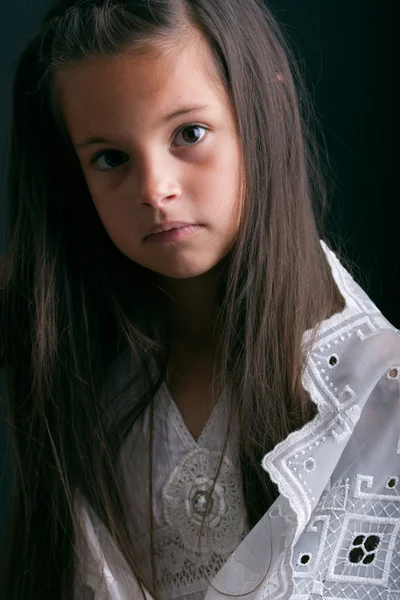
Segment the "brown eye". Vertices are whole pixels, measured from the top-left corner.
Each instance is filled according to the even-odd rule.
[[[98,169],[101,171],[110,171],[116,169],[121,163],[124,157],[128,156],[117,150],[110,149],[98,152],[91,160],[91,164],[96,164]],[[100,166],[100,159],[104,160],[103,166]]]
[[[177,137],[181,136],[183,140],[185,146],[197,145],[204,137],[207,130],[206,128],[196,124],[191,124],[193,125],[186,126],[178,132]]]

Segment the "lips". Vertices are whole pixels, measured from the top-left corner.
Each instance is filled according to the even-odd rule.
[[[148,231],[144,239],[147,239],[149,236],[171,230],[172,229],[178,229],[184,227],[192,226],[196,225],[192,223],[178,222],[166,222],[164,223],[156,224]]]
[[[203,229],[203,225],[191,224],[186,225],[182,225],[179,227],[173,227],[167,230],[162,231],[158,233],[154,233],[147,236],[144,240],[148,243],[154,243],[179,242],[191,237],[196,234]]]

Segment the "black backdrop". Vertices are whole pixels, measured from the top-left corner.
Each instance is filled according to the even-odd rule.
[[[397,98],[394,92],[395,78],[398,74],[395,26],[398,21],[394,2],[382,0],[270,0],[271,5],[295,47],[315,103],[318,117],[323,127],[331,164],[335,173],[335,185],[330,200],[329,225],[333,235],[344,242],[347,255],[359,265],[360,283],[383,313],[396,327],[400,328],[400,235],[398,194],[396,189],[397,167]],[[9,2],[2,0],[0,11],[0,75],[1,79],[0,116],[0,152],[4,148],[10,112],[10,88],[18,52],[35,30],[49,4],[49,0],[28,0]],[[0,520],[4,520],[11,477],[5,453],[5,436],[4,423],[0,418]],[[4,249],[3,233],[5,202],[4,184],[7,155],[3,152],[0,175],[0,252]]]

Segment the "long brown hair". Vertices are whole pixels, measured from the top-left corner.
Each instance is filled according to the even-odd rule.
[[[11,518],[2,562],[1,597],[7,599],[54,598],[72,600],[76,560],[75,494],[78,489],[102,519],[136,576],[134,540],[130,540],[124,521],[120,475],[116,466],[118,451],[133,423],[149,404],[163,381],[171,346],[160,295],[148,293],[151,283],[146,270],[125,257],[111,242],[95,210],[76,155],[65,132],[54,89],[55,73],[72,62],[103,55],[114,55],[133,45],[172,39],[187,27],[196,27],[207,39],[236,116],[243,150],[244,208],[239,238],[224,267],[223,290],[218,311],[221,356],[220,381],[232,390],[232,399],[240,415],[240,439],[245,500],[251,525],[262,515],[276,492],[259,465],[264,453],[313,416],[313,406],[300,381],[308,352],[300,350],[303,331],[314,327],[344,306],[319,241],[328,242],[324,226],[327,204],[313,128],[312,112],[296,63],[272,14],[260,0],[60,0],[51,6],[37,35],[29,42],[19,58],[14,83],[9,152],[7,235],[1,274],[1,352],[5,373],[9,426],[14,452],[14,482]],[[108,418],[116,399],[104,393],[111,370],[127,347],[138,369],[127,385],[140,385],[136,402],[120,411],[111,428]]]

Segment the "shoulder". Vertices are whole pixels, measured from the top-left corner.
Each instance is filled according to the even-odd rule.
[[[336,442],[348,440],[361,416],[365,412],[362,422],[367,424],[373,411],[382,409],[382,417],[385,413],[388,418],[400,425],[400,331],[386,319],[376,305],[340,262],[332,251],[323,245],[335,281],[345,301],[345,309],[320,324],[318,335],[309,355],[303,378],[303,384],[318,407],[319,414],[327,428],[326,437],[332,437]],[[370,432],[371,439],[376,437],[377,433],[373,428]],[[311,333],[305,332],[303,343]]]
[[[335,281],[345,301],[344,311],[335,314],[320,324],[317,337],[309,355],[305,376],[305,387],[310,386],[312,381],[320,393],[313,396],[317,404],[329,403],[339,411],[346,406],[345,398],[354,394],[361,408],[376,385],[384,393],[395,393],[399,381],[400,361],[400,331],[387,320],[376,305],[340,262],[334,253],[321,241]],[[303,337],[304,345],[312,332],[306,331]],[[313,385],[311,392],[316,391]]]

